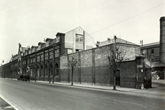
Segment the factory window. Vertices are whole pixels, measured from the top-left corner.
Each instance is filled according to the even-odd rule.
[[[46,52],[45,55],[45,60],[48,60],[48,52]]]
[[[81,37],[80,40],[80,42],[83,42],[83,37]]]
[[[40,56],[37,56],[37,62],[40,62]]]
[[[53,51],[51,51],[50,54],[50,59],[53,59]]]
[[[56,49],[55,52],[55,58],[59,57],[59,49]]]
[[[72,53],[74,51],[71,49],[67,49],[68,54]]]
[[[45,55],[41,54],[41,61],[44,61],[44,56]]]
[[[76,42],[79,42],[79,38],[76,38]]]
[[[35,57],[33,57],[33,64],[35,61]]]
[[[76,43],[83,43],[83,35],[79,34],[76,34]]]
[[[151,54],[154,54],[154,49],[151,49]]]
[[[80,49],[76,49],[76,52],[80,51],[78,50]]]

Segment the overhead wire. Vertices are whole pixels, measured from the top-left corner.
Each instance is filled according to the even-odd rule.
[[[145,11],[138,14],[132,16],[126,19],[120,21],[116,23],[109,26],[103,28],[94,32],[90,33],[91,34],[89,35],[94,34],[101,31],[116,25],[126,21],[135,17],[143,14],[147,12],[156,8],[165,4],[165,3],[161,3],[163,4],[158,5],[155,7],[149,9]]]

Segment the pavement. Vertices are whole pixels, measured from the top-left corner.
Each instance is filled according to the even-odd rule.
[[[12,106],[3,99],[0,97],[0,110],[15,110]]]
[[[153,86],[151,87],[158,87],[165,86],[165,80],[152,80]]]
[[[46,84],[53,85],[66,86],[74,88],[90,89],[93,90],[100,91],[113,92],[121,94],[126,94],[131,95],[142,96],[147,97],[162,98],[162,96],[165,100],[165,80],[152,80],[152,88],[144,89],[127,88],[118,86],[116,86],[116,90],[113,90],[113,86],[106,86],[98,85],[88,84],[84,84],[74,83],[72,87],[71,84],[72,83],[64,82],[54,82],[54,84],[52,83],[47,82],[49,81],[30,81],[33,83],[37,83]]]
[[[86,84],[74,83],[72,87],[71,84],[72,83],[64,82],[54,82],[54,85],[52,82],[50,83],[47,81],[41,81],[37,80],[36,82],[33,80],[32,80],[29,82],[36,83],[44,84],[53,85],[66,86],[75,88],[90,89],[101,91],[106,91],[110,92],[123,93],[133,95],[138,95],[143,96],[141,95],[148,97],[160,97],[164,96],[165,98],[165,80],[160,80],[160,79],[158,80],[152,80],[152,88],[144,89],[142,89],[128,88],[117,86],[116,85],[116,90],[113,90],[113,86],[106,86],[98,85],[90,84]],[[11,79],[14,80],[18,80],[16,79]]]

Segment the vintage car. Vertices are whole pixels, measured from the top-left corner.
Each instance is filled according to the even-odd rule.
[[[30,81],[30,75],[28,75],[22,74],[24,75],[20,75],[18,78],[18,80],[25,81]]]

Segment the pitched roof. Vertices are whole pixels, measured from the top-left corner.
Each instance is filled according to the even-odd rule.
[[[38,45],[42,45],[46,43],[40,42],[39,41]]]
[[[48,40],[52,41],[55,40],[51,38],[47,38],[46,41],[50,41]]]
[[[156,42],[152,43],[144,44],[143,47],[152,46],[161,44],[159,42]]]
[[[26,52],[24,51],[28,50],[28,47],[20,47],[22,48],[22,52]]]
[[[108,38],[107,40],[99,43],[99,46],[105,46],[103,45],[113,44],[114,43],[114,39],[112,39]],[[117,38],[116,41],[116,43],[121,43],[134,45],[138,45],[139,47],[139,45],[125,40],[120,38]]]

